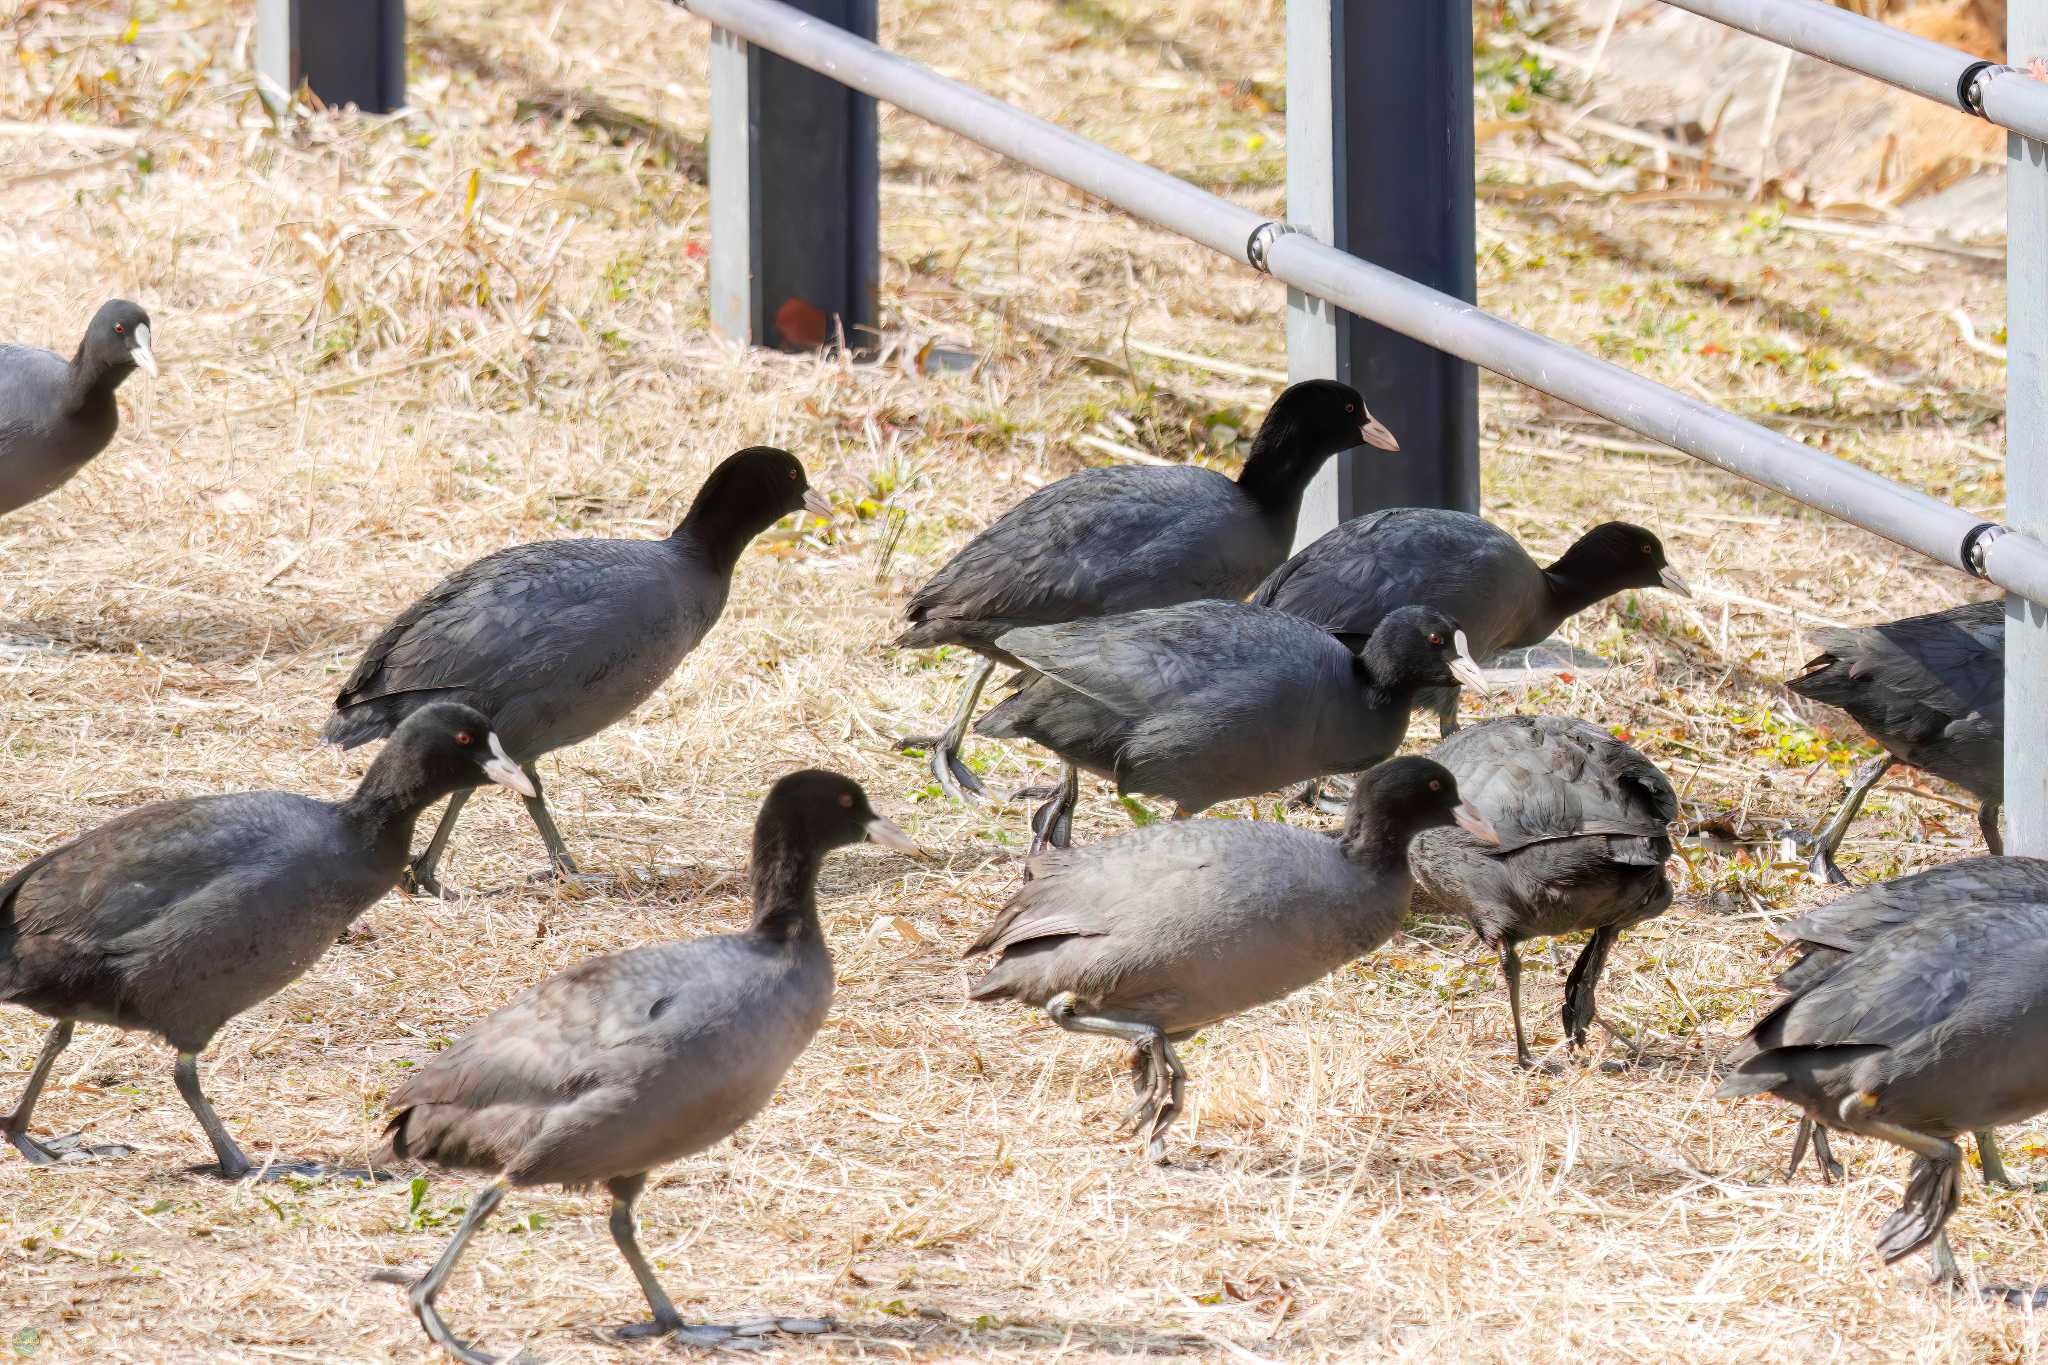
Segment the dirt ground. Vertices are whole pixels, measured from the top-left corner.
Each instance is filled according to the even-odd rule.
[[[888,741],[939,719],[966,663],[887,648],[908,590],[1010,502],[1118,447],[1232,468],[1283,367],[1280,289],[896,114],[883,112],[884,357],[874,363],[736,352],[706,330],[704,28],[659,0],[429,0],[413,5],[412,110],[389,120],[313,112],[275,123],[252,95],[248,7],[221,0],[13,0],[0,96],[4,335],[67,350],[102,297],[131,296],[152,310],[163,377],[129,381],[118,441],[71,486],[0,524],[0,869],[142,801],[259,786],[339,797],[368,762],[314,743],[333,690],[381,621],[452,567],[522,539],[665,533],[715,459],[757,441],[794,450],[840,509],[834,524],[773,531],[743,559],[725,620],[631,721],[543,765],[560,822],[599,887],[528,884],[542,850],[514,801],[474,801],[446,865],[464,900],[385,899],[299,983],[228,1026],[202,1063],[215,1103],[252,1154],[367,1160],[383,1099],[418,1061],[524,987],[592,953],[742,925],[747,831],[766,785],[802,764],[847,771],[943,861],[923,868],[868,847],[832,859],[821,892],[841,985],[832,1017],[768,1110],[729,1145],[659,1173],[642,1203],[643,1241],[685,1315],[828,1314],[845,1326],[786,1359],[2035,1360],[2036,1317],[1933,1291],[1869,1249],[1907,1164],[1894,1150],[1845,1141],[1846,1184],[1782,1179],[1790,1112],[1711,1099],[1719,1059],[1769,993],[1774,922],[1829,895],[1770,857],[1771,832],[1819,819],[1866,748],[1839,716],[1795,709],[1780,685],[1808,654],[1801,632],[1951,605],[1976,584],[1512,385],[1485,385],[1486,512],[1544,554],[1609,516],[1653,526],[1698,595],[1627,594],[1574,620],[1566,637],[1615,663],[1466,709],[1566,711],[1617,729],[1672,775],[1688,817],[1761,842],[1691,849],[1675,909],[1621,940],[1601,1001],[1648,1049],[1564,1060],[1555,1020],[1570,943],[1531,953],[1531,1020],[1556,1069],[1517,1072],[1497,970],[1466,929],[1424,913],[1385,951],[1186,1047],[1193,1108],[1163,1169],[1111,1131],[1124,1089],[1120,1051],[1015,1010],[967,1005],[958,954],[1016,883],[1025,808],[953,805]],[[1481,295],[1497,311],[1992,517],[2002,500],[2001,253],[1704,191],[1607,193],[1554,173],[1557,147],[1508,135],[1483,152]],[[0,1357],[81,1362],[429,1361],[431,1349],[378,1269],[428,1264],[467,1197],[458,1181],[225,1185],[194,1169],[208,1154],[156,1041],[85,1026],[42,1101],[37,1128],[132,1143],[129,1159],[44,1172],[0,1158]],[[1267,212],[1281,208],[1281,5],[1116,0],[889,4],[884,40],[958,77]],[[588,1194],[512,1197],[448,1286],[443,1311],[484,1349],[566,1362],[665,1359],[672,1347],[605,1337],[643,1309]],[[1954,790],[1900,774],[1870,803],[1843,861],[1859,881],[1978,851],[1973,807]],[[1969,1182],[1953,1234],[1982,1283],[2033,1282],[2044,1270],[2043,1201]],[[1497,33],[1480,55],[1482,118],[1572,109],[1573,82]],[[0,1008],[0,1090],[10,1099],[41,1043],[42,1020]],[[979,742],[970,752],[998,791],[1044,777],[1043,755]],[[2003,1135],[2015,1172],[2048,1174],[2038,1124]],[[1111,792],[1090,788],[1078,837],[1129,826]],[[1626,168],[1649,153],[1587,133],[1571,154]],[[934,342],[980,358],[966,371],[919,363]]]

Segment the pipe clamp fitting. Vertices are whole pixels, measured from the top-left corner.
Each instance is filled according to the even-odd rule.
[[[1982,118],[1987,118],[1983,106],[1982,87],[1991,77],[2012,72],[2016,68],[1986,60],[1980,60],[1972,63],[1963,70],[1957,84],[1956,101],[1958,108],[1967,113]]]
[[[1976,578],[1983,579],[1988,577],[1983,553],[1990,542],[2005,534],[2008,528],[1998,524],[1986,522],[1975,526],[1964,536],[1960,550],[1960,562],[1965,572]]]
[[[1262,273],[1270,274],[1268,253],[1274,241],[1282,235],[1305,232],[1303,228],[1280,221],[1270,220],[1260,224],[1248,236],[1245,251],[1246,259],[1251,266]]]

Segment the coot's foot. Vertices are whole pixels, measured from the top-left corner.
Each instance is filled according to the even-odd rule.
[[[443,882],[430,871],[423,871],[416,862],[407,867],[401,879],[401,887],[407,894],[434,898],[452,902],[463,898],[467,893],[463,888]]]
[[[769,1338],[780,1335],[821,1334],[832,1330],[835,1324],[827,1319],[792,1318],[765,1318],[735,1325],[685,1324],[673,1330],[676,1345],[732,1350],[767,1349],[773,1345]]]
[[[920,748],[926,751],[928,768],[947,796],[961,802],[986,795],[986,789],[980,778],[964,763],[958,743],[949,743],[944,736],[927,741],[900,740],[899,748]]]
[[[1951,1161],[1938,1161],[1919,1155],[1913,1163],[1902,1207],[1891,1215],[1880,1229],[1876,1249],[1888,1265],[1934,1242],[1959,1198],[1957,1166]]]
[[[87,1163],[99,1159],[115,1159],[132,1155],[134,1149],[121,1143],[86,1144],[81,1133],[74,1133],[41,1141],[24,1132],[8,1132],[9,1141],[31,1165],[46,1166]]]

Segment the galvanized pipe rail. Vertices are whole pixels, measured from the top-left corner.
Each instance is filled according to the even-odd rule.
[[[772,0],[678,0],[717,27],[896,106],[1319,298],[1575,405],[1947,564],[2048,604],[2048,546],[1788,438],[1342,252],[1194,186]]]
[[[1664,0],[1669,5],[1905,90],[2039,141],[2048,141],[2048,85],[2007,65],[1990,62],[1819,0]]]

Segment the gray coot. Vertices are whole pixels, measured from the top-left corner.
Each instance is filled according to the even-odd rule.
[[[2003,798],[2003,687],[2005,622],[2003,602],[1995,599],[1870,627],[1819,630],[1808,637],[1821,651],[1787,687],[1799,695],[1846,711],[1887,753],[1859,771],[1833,820],[1814,837],[1813,872],[1835,883],[1847,881],[1834,862],[1843,837],[1867,795],[1895,762],[1920,769],[1964,788],[1980,801],[1979,827],[1992,854],[2003,852],[1997,819]]]
[[[115,391],[137,366],[154,375],[158,367],[151,348],[150,317],[138,304],[119,299],[105,302],[95,314],[71,360],[44,349],[17,345],[0,345],[0,517],[49,493],[70,479],[109,444],[119,425]]]
[[[1429,605],[1456,619],[1466,632],[1477,659],[1484,664],[1503,651],[1541,643],[1565,619],[1624,589],[1660,587],[1690,596],[1684,580],[1668,565],[1660,540],[1647,529],[1621,522],[1607,522],[1588,531],[1549,567],[1540,566],[1510,534],[1473,514],[1432,508],[1392,508],[1345,521],[1281,565],[1259,587],[1251,600],[1299,615],[1337,634],[1363,640],[1387,613],[1403,605]],[[1417,703],[1437,710],[1444,735],[1456,730],[1457,687],[1424,695]]]
[[[450,576],[402,612],[367,650],[340,691],[321,738],[348,749],[385,736],[412,710],[436,700],[459,699],[486,712],[533,788],[525,803],[558,875],[577,872],[548,810],[534,764],[546,752],[581,742],[620,720],[651,696],[714,625],[725,606],[736,561],[754,536],[800,508],[829,519],[832,509],[809,485],[800,462],[780,449],[753,446],[729,457],[713,470],[674,533],[663,540],[558,540],[511,547],[482,558]],[[446,894],[435,873],[466,796],[457,792],[409,874],[412,885],[431,894]]]
[[[1307,986],[1392,937],[1408,910],[1413,887],[1408,858],[1410,839],[1420,830],[1457,823],[1484,841],[1491,833],[1482,815],[1460,801],[1455,777],[1430,759],[1396,758],[1366,771],[1356,786],[1340,838],[1269,822],[1202,820],[1156,825],[1080,848],[1047,850],[1032,860],[1033,875],[966,954],[995,953],[999,959],[970,989],[973,1000],[1007,999],[1042,1008],[1061,1029],[1118,1038],[1130,1044],[1135,1103],[1124,1126],[1148,1133],[1148,1152],[1154,1161],[1164,1156],[1164,1134],[1182,1109],[1185,1076],[1173,1045],[1209,1025]]]
[[[1958,1134],[2023,1121],[2048,1107],[2048,861],[2011,858],[1969,860],[1901,880],[1893,894],[1916,909],[1907,921],[1862,945],[1832,967],[1792,984],[1791,993],[1754,1026],[1743,1055],[1718,1092],[1723,1099],[1770,1092],[1825,1127],[1886,1140],[1915,1154],[1902,1206],[1881,1228],[1876,1248],[1889,1264],[1928,1246],[1939,1284],[1959,1279],[1944,1229],[1960,1198]]]
[[[956,799],[984,788],[958,756],[976,704],[993,668],[1019,664],[997,642],[1012,629],[1122,613],[1204,598],[1243,598],[1289,552],[1305,489],[1329,457],[1362,443],[1395,452],[1399,445],[1350,386],[1314,379],[1291,386],[1273,402],[1237,480],[1200,467],[1113,467],[1085,470],[1034,492],[968,543],[913,595],[906,610],[909,626],[894,643],[901,648],[964,647],[982,656],[942,737],[902,740],[900,747],[927,749],[934,778]]]
[[[1778,976],[1777,984],[1788,993],[1798,993],[1821,982],[1867,944],[1917,917],[1926,907],[1930,892],[1918,885],[1925,873],[1867,886],[1776,928],[1773,932],[1801,953],[1799,959]],[[1976,857],[1945,865],[1933,894],[1958,894],[1974,904],[2033,900],[2043,889],[2032,878],[2011,876],[1999,857]],[[1802,1116],[1787,1171],[1788,1178],[1796,1174],[1810,1139],[1825,1183],[1842,1178],[1843,1169],[1832,1153],[1826,1131]],[[1985,1184],[2012,1188],[1990,1129],[1975,1132]],[[1746,1048],[1729,1059],[1731,1066],[1751,1054]]]
[[[822,1023],[833,995],[833,968],[818,915],[814,883],[827,851],[866,839],[921,857],[905,833],[873,812],[861,787],[838,774],[813,770],[787,775],[768,794],[754,828],[751,871],[753,920],[747,931],[637,948],[583,962],[533,988],[494,1013],[426,1065],[391,1098],[390,1155],[496,1174],[475,1196],[442,1257],[409,1288],[412,1309],[432,1339],[465,1363],[491,1361],[454,1337],[435,1309],[435,1298],[476,1230],[512,1187],[605,1185],[613,1200],[609,1229],[652,1309],[652,1322],[625,1329],[621,1336],[676,1335],[702,1346],[768,1330],[823,1330],[824,1324],[778,1319],[740,1329],[684,1325],[637,1244],[632,1209],[650,1170],[723,1141],[760,1110]]]
[[[1674,896],[1664,866],[1672,850],[1667,828],[1678,815],[1676,794],[1665,776],[1646,756],[1599,728],[1573,718],[1512,716],[1461,729],[1439,745],[1434,757],[1454,773],[1465,798],[1484,815],[1498,835],[1498,843],[1481,841],[1455,830],[1429,830],[1418,839],[1411,857],[1423,889],[1467,920],[1499,958],[1508,989],[1518,1065],[1533,1066],[1522,1022],[1519,945],[1527,939],[1591,930],[1591,936],[1567,978],[1562,1018],[1567,1041],[1578,1046],[1594,1019],[1597,983],[1618,933],[1667,910]]]
[[[1360,771],[1394,754],[1405,735],[1416,690],[1456,680],[1484,687],[1457,623],[1428,607],[1405,608],[1388,616],[1356,655],[1324,630],[1290,614],[1239,602],[1206,600],[1121,615],[1010,631],[998,641],[1004,652],[1035,671],[976,727],[985,736],[1032,739],[1058,755],[1066,766],[1058,792],[1033,816],[1034,848],[1068,843],[1079,767],[1116,781],[1120,794],[1141,793],[1171,799],[1183,818],[1224,800],[1270,792],[1321,774]]]
[[[527,781],[476,709],[449,703],[421,709],[406,720],[347,800],[332,803],[274,791],[215,796],[143,806],[31,862],[0,885],[0,998],[56,1020],[17,1105],[2,1124],[11,1143],[35,1165],[126,1150],[81,1148],[75,1138],[42,1143],[28,1135],[31,1114],[52,1067],[80,1021],[157,1034],[176,1049],[175,1085],[212,1142],[224,1176],[237,1179],[253,1169],[200,1090],[196,1058],[225,1022],[294,982],[337,940],[353,919],[398,884],[419,814],[436,800],[490,780],[524,792]]]

